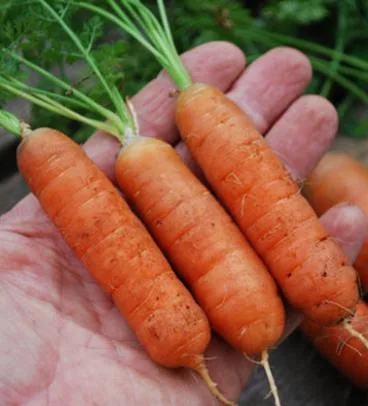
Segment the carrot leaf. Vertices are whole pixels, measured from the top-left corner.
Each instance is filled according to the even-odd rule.
[[[68,35],[78,49],[83,55],[86,61],[104,88],[106,92],[109,96],[115,107],[120,117],[124,121],[128,119],[129,120],[123,107],[124,104],[119,92],[116,92],[112,90],[101,73],[93,58],[90,53],[89,48],[86,49],[79,38],[72,30],[64,21],[61,14],[60,16],[45,0],[38,0],[42,5],[53,17],[60,25],[63,29]],[[122,128],[122,132],[124,133],[124,128]],[[119,123],[116,124],[119,126]]]
[[[69,38],[69,44],[64,48],[66,52],[65,57],[72,55],[72,60],[84,63],[90,71],[75,84],[71,84],[62,70],[61,77],[53,74],[49,66],[43,68],[39,60],[33,62],[25,57],[23,44],[25,31],[22,26],[17,30],[9,29],[8,47],[1,48],[0,69],[0,93],[14,95],[20,97],[47,111],[107,132],[121,140],[134,132],[135,121],[131,111],[116,85],[117,80],[122,80],[123,76],[121,65],[115,66],[111,69],[108,65],[119,60],[120,56],[115,57],[116,52],[121,53],[122,47],[114,47],[112,52],[102,45],[96,50],[95,43],[102,33],[102,18],[97,15],[93,16],[81,32],[77,33],[71,28],[69,14],[72,1],[68,0],[61,3],[38,0],[32,0],[31,13],[38,14],[42,24],[47,24],[49,30],[53,29],[56,31],[61,29],[61,33]],[[103,89],[109,100],[112,108],[105,107],[96,101],[87,85],[85,91],[81,90],[81,85],[90,82],[90,88],[96,88],[96,79]],[[32,87],[27,78],[22,78],[18,73],[27,73],[31,71],[46,84],[46,88]],[[15,127],[10,125],[3,118],[4,126],[14,132]],[[96,62],[95,55],[100,62]]]

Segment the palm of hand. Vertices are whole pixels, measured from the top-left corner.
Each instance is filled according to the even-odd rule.
[[[28,196],[14,209],[0,219],[0,350],[0,405],[24,404],[29,406],[152,405],[212,405],[217,404],[204,384],[193,372],[184,370],[168,370],[155,365],[148,357],[111,301],[94,282],[86,270],[68,248],[58,232],[48,220],[33,196]],[[300,95],[310,78],[310,69],[306,60],[297,52],[285,49],[271,51],[243,73],[244,61],[242,54],[235,47],[222,43],[211,43],[187,53],[184,58],[195,80],[209,82],[223,90],[250,114],[259,129],[263,132],[270,130],[267,137],[271,145],[288,166],[295,178],[303,178],[312,169],[328,145],[336,130],[335,114],[326,101],[308,96],[298,99],[287,111],[288,106]],[[171,85],[165,76],[160,76],[134,99],[141,124],[141,133],[161,137],[174,144],[176,140],[173,117],[174,101],[167,98]],[[207,353],[210,373],[227,397],[236,398],[254,366],[222,342],[213,340]],[[112,177],[114,156],[118,146],[105,136],[96,135],[86,145],[87,152],[108,175]],[[359,234],[357,230],[349,236],[359,242]],[[179,143],[178,150],[187,159],[183,145]],[[295,134],[294,143],[288,141],[291,134]],[[343,240],[340,229],[339,239]]]
[[[199,398],[207,399],[209,405],[211,401],[202,385],[198,385],[189,371],[169,371],[156,365],[149,359],[129,328],[110,300],[95,283],[81,263],[72,254],[57,231],[50,223],[33,197],[29,195],[17,209],[17,219],[7,215],[1,223],[0,238],[3,244],[1,255],[0,302],[3,315],[0,322],[1,338],[1,359],[6,368],[0,368],[0,404],[100,405],[167,404],[199,404]]]

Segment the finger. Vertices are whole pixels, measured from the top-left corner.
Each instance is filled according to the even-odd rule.
[[[254,123],[258,130],[263,133],[267,131],[273,123],[296,98],[300,96],[310,82],[312,72],[310,63],[304,54],[294,49],[289,48],[279,47],[268,52],[259,58],[247,68],[234,84],[228,93],[228,97],[237,103],[248,115]]]
[[[338,119],[336,111],[332,104],[322,97],[313,95],[308,95],[300,98],[291,105],[291,106],[275,124],[268,133],[266,137],[269,144],[274,151],[283,161],[296,181],[304,180],[313,169],[330,146],[332,141],[336,134],[338,125]]]
[[[97,131],[94,135],[89,138],[83,147],[86,153],[94,162],[107,176],[110,179],[115,183],[115,171],[114,171],[116,159],[119,153],[121,144],[116,138],[105,133],[101,131]]]
[[[187,147],[184,142],[180,142],[176,145],[175,149],[177,153],[178,153],[189,168],[194,174],[204,185],[208,186],[208,184],[205,178],[203,171],[195,161],[191,153]]]
[[[305,89],[311,79],[311,66],[306,56],[298,51],[290,48],[275,48],[262,56],[252,63],[236,81],[230,90],[227,94],[229,98],[236,102],[248,115],[256,127],[261,133],[265,133],[272,125],[274,122]],[[193,171],[197,171],[196,165],[190,160]],[[180,145],[180,150],[186,156],[184,145]]]
[[[356,206],[344,203],[342,203],[330,209],[321,217],[321,221],[331,236],[342,248],[349,259],[351,264],[355,261],[364,242],[368,237],[368,219],[362,210]]]

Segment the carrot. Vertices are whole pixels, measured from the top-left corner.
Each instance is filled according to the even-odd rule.
[[[213,196],[188,168],[173,148],[168,144],[160,140],[146,137],[136,137],[121,151],[116,164],[116,174],[118,182],[129,201],[133,203],[147,227],[178,272],[185,280],[216,331],[229,343],[238,350],[250,356],[255,356],[274,345],[280,339],[285,327],[285,312],[275,284],[264,265],[229,216]]]
[[[179,87],[180,91],[176,106],[176,122],[182,137],[204,174],[208,182],[263,260],[278,283],[289,303],[309,318],[321,324],[334,324],[347,317],[354,311],[359,298],[356,271],[350,266],[342,250],[334,240],[330,238],[311,207],[299,191],[299,187],[291,178],[288,172],[246,115],[220,91],[204,84],[193,84],[176,51],[162,0],[157,0],[161,22],[138,0],[122,0],[119,4],[113,0],[108,0],[114,14],[83,2],[76,4],[94,11],[114,22],[133,36],[156,57]],[[142,28],[148,36],[143,36],[138,28]]]
[[[368,305],[361,300],[353,317],[348,321],[352,329],[350,331],[340,325],[332,327],[323,327],[311,321],[305,321],[300,325],[303,332],[313,343],[321,354],[328,360],[342,373],[356,385],[364,389],[368,389],[368,344],[363,343],[368,341],[368,330],[367,326],[368,316]]]
[[[60,231],[69,246],[90,272],[99,284],[112,298],[116,306],[124,316],[151,358],[161,365],[168,367],[186,367],[196,369],[203,375],[207,374],[203,362],[203,354],[210,340],[210,328],[207,318],[183,284],[179,281],[150,235],[107,178],[87,156],[82,149],[69,138],[54,130],[46,128],[27,133],[17,150],[17,160],[19,169],[31,190],[39,200],[44,210]]]
[[[321,161],[310,177],[306,182],[304,188],[305,195],[317,214],[321,215],[338,203],[347,202],[357,205],[368,215],[368,168],[348,155],[341,153],[328,153]],[[368,292],[368,241],[366,241],[363,246],[358,257],[355,262],[355,267],[357,270],[364,290]]]
[[[299,187],[291,178],[287,171],[248,118],[236,105],[217,90],[204,85],[194,85],[182,92],[178,99],[176,112],[177,124],[184,140],[204,172],[207,179],[238,224],[268,266],[290,304],[301,311],[309,318],[323,324],[333,324],[348,316],[349,312],[354,310],[358,297],[355,270],[349,266],[346,257],[337,243],[330,238],[310,206],[299,192]],[[223,159],[221,166],[215,158],[221,152]]]

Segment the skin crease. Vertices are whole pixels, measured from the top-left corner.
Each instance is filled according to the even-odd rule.
[[[189,370],[166,370],[151,362],[122,318],[79,262],[72,254],[40,208],[35,198],[31,194],[0,219],[0,399],[0,405],[54,406],[71,405],[89,406],[142,405],[209,406],[217,404],[202,381]],[[329,145],[336,131],[336,113],[327,101],[319,98],[314,107],[313,96],[299,97],[310,80],[311,74],[309,63],[303,55],[296,51],[284,48],[274,49],[260,58],[248,69],[244,70],[244,58],[240,50],[227,43],[210,43],[188,52],[183,59],[195,80],[208,82],[226,92],[248,112],[269,140],[273,148],[285,161],[295,178],[303,180],[317,163]],[[174,144],[179,140],[174,127],[174,99],[165,97],[173,87],[166,75],[161,75],[132,99],[139,116],[142,134],[161,137]],[[206,355],[210,373],[226,396],[236,399],[248,380],[254,366],[218,339],[214,338]],[[343,206],[327,213],[323,221],[353,259],[365,236],[366,223],[361,212],[356,208]],[[113,180],[114,158],[118,152],[118,142],[98,132],[85,144],[86,151]],[[180,150],[184,156],[189,156],[181,145]],[[285,140],[290,138],[294,140],[285,145]]]

